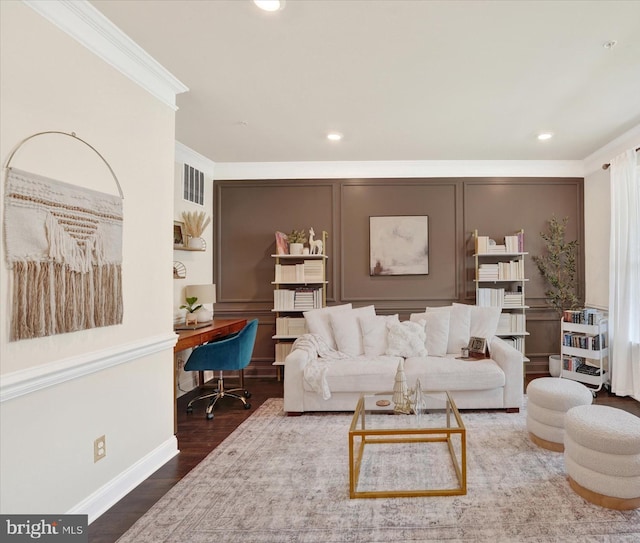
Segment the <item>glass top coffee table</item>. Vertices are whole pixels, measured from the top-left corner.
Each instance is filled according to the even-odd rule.
[[[466,430],[455,404],[448,391],[422,392],[423,404],[410,415],[394,413],[393,392],[362,394],[358,402],[349,431],[349,473],[351,498],[403,497],[461,495],[466,494]]]

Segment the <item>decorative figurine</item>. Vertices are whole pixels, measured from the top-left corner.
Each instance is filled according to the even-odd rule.
[[[407,386],[406,376],[404,370],[403,360],[400,360],[398,366],[393,389],[393,395],[392,399],[394,403],[394,412],[398,413],[407,414],[411,414],[411,402],[409,398],[410,392]]]
[[[323,242],[321,239],[317,240],[314,240],[315,234],[313,227],[309,228],[309,236],[310,254],[323,254]]]

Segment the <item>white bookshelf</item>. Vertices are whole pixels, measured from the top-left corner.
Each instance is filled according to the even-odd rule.
[[[586,309],[578,311],[565,311],[561,323],[561,377],[577,381],[589,386],[594,394],[609,382],[608,350],[608,320],[604,314],[597,310]]]
[[[275,334],[271,337],[275,342],[275,360],[272,365],[278,366],[278,377],[280,377],[280,367],[284,365],[284,361],[296,339],[307,332],[303,312],[308,310],[326,307],[326,291],[328,282],[326,278],[326,266],[328,258],[326,254],[284,255],[273,254],[274,264],[274,279],[271,283],[274,287],[274,304],[272,310],[276,319]],[[322,233],[323,248],[326,252],[327,232]]]
[[[476,300],[476,305],[483,306],[500,307],[501,313],[496,334],[512,345],[522,353],[524,361],[528,361],[525,352],[525,339],[528,335],[526,321],[526,285],[528,281],[525,274],[525,258],[528,254],[524,249],[524,230],[499,240],[492,240],[487,236],[481,236],[476,229],[474,235],[475,249],[474,253],[475,271],[474,277]]]

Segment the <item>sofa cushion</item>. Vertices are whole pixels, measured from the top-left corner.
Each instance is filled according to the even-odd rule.
[[[329,319],[329,315],[333,313],[352,309],[352,303],[342,305],[325,307],[304,312],[303,315],[306,321],[308,331],[312,334],[316,334],[321,336],[331,348],[336,349],[336,344]]]
[[[359,316],[358,320],[360,324],[364,354],[372,357],[386,354],[388,343],[387,337],[388,335],[388,326],[399,322],[399,318],[397,314],[388,316]]]
[[[388,342],[386,353],[388,355],[405,357],[416,356],[427,356],[427,351],[425,345],[426,337],[424,325],[415,322],[407,321],[390,324],[387,338]]]
[[[489,342],[495,335],[498,326],[498,322],[501,314],[501,307],[470,306],[470,336],[484,338]]]
[[[375,357],[360,356],[347,359],[322,359],[327,368],[326,377],[329,388],[332,393],[341,392],[367,392],[392,391],[396,372],[401,357],[383,356]],[[303,382],[304,390],[313,391],[309,383]],[[355,409],[355,402],[353,408]]]
[[[431,311],[433,312],[418,313],[410,315],[410,321],[417,322],[424,322],[426,337],[425,345],[429,356],[445,356],[447,352],[449,329],[450,311]]]
[[[442,311],[449,312],[449,330],[447,346],[447,353],[460,354],[462,347],[467,347],[470,337],[471,306],[466,304],[459,304],[455,303],[449,306],[431,308],[427,307],[425,312]]]
[[[483,390],[499,388],[505,386],[505,374],[493,360],[487,359],[472,361],[457,360],[454,356],[443,357],[408,357],[404,362],[404,369],[409,388],[414,388],[416,379],[420,379],[423,391],[462,390]],[[322,359],[327,366],[326,379],[331,392],[381,392],[392,391],[400,357],[390,356],[367,357],[362,356],[345,359]],[[314,391],[308,383],[303,382],[305,391]]]
[[[505,386],[506,378],[504,373],[497,363],[490,359],[468,361],[458,360],[454,355],[450,355],[445,358],[439,357],[415,357],[407,358],[403,364],[409,387],[413,387],[416,379],[420,379],[422,391],[437,390],[435,391],[448,390],[452,391],[461,390],[481,390],[498,388]]]
[[[329,313],[329,319],[334,339],[338,350],[350,356],[356,356],[364,354],[362,335],[358,318],[361,316],[367,316],[371,317],[375,316],[375,307],[373,305],[364,307]]]

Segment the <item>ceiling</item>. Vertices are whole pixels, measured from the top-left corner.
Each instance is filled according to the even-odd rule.
[[[640,1],[520,1],[288,0],[284,9],[275,13],[260,12],[250,0],[95,0],[91,3],[191,90],[177,97],[176,140],[216,162],[423,160],[581,160],[640,123]],[[341,142],[327,141],[326,133],[336,130],[345,136]],[[540,131],[551,131],[555,137],[543,143],[535,138]],[[610,39],[618,43],[612,48],[602,47]]]

